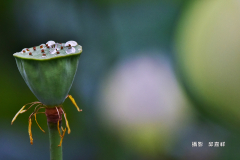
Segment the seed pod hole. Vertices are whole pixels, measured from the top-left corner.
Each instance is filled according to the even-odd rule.
[[[44,53],[44,49],[42,49],[41,52]]]
[[[33,50],[36,51],[36,47],[33,47]]]
[[[32,55],[31,51],[30,53],[29,51],[29,55]]]
[[[46,57],[46,54],[44,53],[43,52],[42,57]]]
[[[29,49],[25,49],[28,51],[29,51]]]

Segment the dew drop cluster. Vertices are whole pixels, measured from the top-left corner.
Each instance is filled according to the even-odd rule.
[[[53,41],[49,41],[45,44],[41,44],[40,46],[36,46],[31,48],[25,48],[20,52],[22,55],[31,56],[39,56],[40,53],[42,58],[47,57],[51,55],[53,56],[55,55],[57,56],[63,54],[70,54],[74,53],[81,52],[82,49],[81,46],[79,47],[78,43],[74,41],[69,41],[65,43],[57,43]]]

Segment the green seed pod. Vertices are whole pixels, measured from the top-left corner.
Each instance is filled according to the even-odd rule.
[[[35,47],[23,49],[23,50],[12,55],[15,57],[18,68],[23,78],[30,89],[42,104],[52,107],[57,106],[62,104],[67,96],[73,82],[75,74],[77,70],[79,58],[83,48],[74,41],[69,41],[65,43],[55,43],[54,41],[50,41],[45,44]]]

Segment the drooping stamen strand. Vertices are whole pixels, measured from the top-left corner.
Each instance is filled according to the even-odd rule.
[[[33,143],[33,141],[31,128],[32,122],[31,117],[32,113],[29,118],[29,122],[28,131],[30,139],[31,146]]]
[[[71,132],[67,118],[66,114],[63,109],[62,109],[65,120],[66,126],[68,130],[68,134],[72,133]]]
[[[60,143],[58,146],[59,147],[61,147],[64,136],[65,136],[66,129],[66,127],[64,131],[62,128],[63,132],[62,130],[63,133],[61,138]]]
[[[80,113],[82,110],[81,108],[80,110],[76,103],[74,99],[71,95],[66,96],[69,97],[69,98],[71,101],[75,106]]]
[[[36,113],[34,114],[36,123],[40,129],[41,131],[45,133],[46,132],[42,129],[37,121],[36,114],[38,113]]]
[[[29,109],[34,105],[42,102],[30,102],[32,103],[28,103],[23,106],[16,114],[12,120],[11,124],[13,124],[13,123],[19,114],[23,113],[27,111]],[[24,109],[27,105],[31,104],[32,104],[28,109],[24,110]]]
[[[57,122],[57,126],[58,132],[60,137],[62,138],[61,132],[59,126],[59,121]]]
[[[12,120],[11,125],[12,125],[15,120],[20,113],[22,112],[26,105],[24,105],[17,113]]]

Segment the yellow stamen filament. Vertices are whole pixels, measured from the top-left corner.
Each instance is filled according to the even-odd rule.
[[[42,132],[43,130],[44,134],[46,132],[42,129],[37,120],[37,114],[43,113],[44,114],[46,113],[44,112],[38,112],[40,109],[45,108],[46,108],[46,106],[40,102],[33,102],[25,105],[19,110],[12,120],[11,125],[15,121],[18,115],[25,112],[30,109],[30,108],[36,104],[38,104],[35,108],[34,112],[29,116],[28,132],[29,134],[30,139],[30,143],[33,144],[33,138],[31,129],[32,125],[32,116],[36,117],[35,118],[36,123]],[[58,146],[61,146],[63,141],[64,135],[65,137],[66,130],[68,130],[68,134],[72,133],[71,132],[67,118],[66,114],[63,110],[61,106],[60,105],[60,109],[62,110],[65,120],[66,126],[65,130],[61,125],[61,131],[60,128],[60,122],[59,120],[61,119],[58,108],[56,106],[56,108],[59,118],[57,126],[59,135],[61,138],[60,142]],[[74,99],[71,95],[68,95],[66,98],[68,97],[75,106],[79,112],[83,110],[81,108],[80,110],[76,103]],[[23,109],[30,104],[32,104],[27,109]],[[44,107],[39,107],[39,106],[43,106]],[[61,133],[62,131],[62,135]]]
[[[31,102],[31,103],[29,103],[24,106],[27,106],[28,104],[31,104],[31,106],[22,112],[24,112],[30,109],[31,107],[34,106],[35,104],[39,104],[39,105],[36,105],[38,106],[41,105],[41,102]],[[39,104],[40,103],[40,104]]]
[[[63,139],[66,131],[66,127],[64,131],[63,129],[63,135],[61,137],[60,144],[58,146],[60,147],[62,144]]]
[[[58,113],[59,119],[61,118],[59,112],[58,108],[56,107],[55,107]]]
[[[67,128],[63,129],[63,127],[61,127],[63,134],[61,136],[61,132],[59,126],[59,120],[57,126],[59,134],[61,138],[60,142],[58,146],[60,147],[62,144],[63,139],[65,135],[66,129]]]
[[[58,122],[57,126],[60,137],[62,137],[59,126],[59,119]],[[59,111],[57,107],[55,107],[58,113],[58,114],[60,120],[60,116]]]
[[[45,132],[40,126],[38,122],[37,123],[36,113],[33,115],[35,116],[35,120],[37,124],[41,131],[45,133]]]
[[[11,124],[13,124],[13,123],[16,119],[18,115],[25,112],[29,109],[34,105],[42,102],[30,102],[32,103],[25,104],[17,113],[12,120]],[[24,110],[24,109],[28,104],[32,104],[28,109]]]
[[[66,130],[68,127],[68,135],[70,132],[70,130],[68,122],[66,118],[66,116],[62,108],[61,108],[64,114],[65,119],[67,128],[63,129],[62,125],[61,127],[62,131],[62,135],[61,133],[59,125],[59,120],[57,125],[58,131],[58,132],[61,138],[60,142],[58,146],[60,147],[62,144],[63,139],[65,135]],[[60,119],[59,111],[57,107],[56,108],[56,109],[58,113],[59,119]]]
[[[68,130],[68,134],[70,134],[71,131],[69,125],[66,114],[64,111],[64,116],[66,124],[66,126]]]
[[[33,141],[31,128],[32,122],[31,117],[30,115],[29,122],[28,132],[29,134],[31,146],[33,143]]]
[[[19,113],[23,113],[27,111],[28,110],[23,110]]]
[[[59,134],[60,137],[62,137],[61,132],[59,126],[59,120],[57,126],[57,127]]]
[[[22,111],[25,107],[27,105],[24,105],[17,113],[12,120],[11,125],[12,125],[14,121],[15,121],[17,117]]]
[[[76,103],[74,99],[71,95],[66,96],[69,97],[69,98],[71,101],[75,106],[79,112],[83,110],[81,108],[80,110]]]

